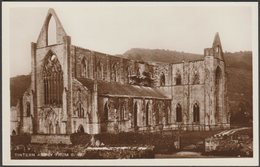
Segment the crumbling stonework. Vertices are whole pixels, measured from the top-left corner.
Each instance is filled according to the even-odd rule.
[[[77,132],[85,132],[90,134],[94,134],[107,132],[112,133],[117,133],[123,131],[145,131],[176,130],[180,128],[184,130],[206,130],[229,127],[229,121],[227,108],[225,63],[219,36],[217,33],[214,40],[213,46],[204,50],[204,58],[200,60],[195,61],[176,63],[163,63],[141,62],[127,59],[93,51],[72,45],[70,37],[66,33],[53,9],[50,9],[48,13],[37,42],[31,44],[32,62],[32,68],[31,87],[24,94],[21,110],[23,114],[19,115],[19,119],[12,119],[13,122],[20,121],[20,128],[22,133],[47,134],[69,134]],[[53,45],[48,45],[48,24],[51,17],[55,18],[57,31],[56,34],[57,43]],[[14,132],[18,131],[17,126],[14,122],[13,126]],[[53,75],[45,72],[48,68]],[[28,108],[30,106],[30,114],[27,114]]]

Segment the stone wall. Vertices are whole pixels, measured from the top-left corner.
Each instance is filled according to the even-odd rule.
[[[72,96],[71,88],[72,90],[71,77],[72,72],[71,67],[72,63],[70,55],[70,37],[67,36],[57,16],[53,9],[50,9],[47,15],[43,26],[37,41],[37,43],[32,43],[31,51],[32,57],[32,93],[34,105],[34,126],[35,128],[34,133],[46,132],[42,126],[46,123],[40,124],[40,120],[38,117],[39,114],[45,110],[49,110],[51,108],[56,108],[51,110],[56,112],[53,113],[58,114],[59,121],[57,126],[60,127],[61,133],[71,133],[71,120],[66,118],[70,118],[71,114],[71,110],[72,104],[71,100]],[[54,105],[46,106],[44,103],[44,93],[43,70],[43,63],[45,58],[52,54],[56,55],[58,61],[59,61],[63,75],[63,85],[62,92],[63,90],[62,101],[62,106],[58,107]],[[56,23],[56,44],[52,45],[48,45],[48,27],[49,21],[53,17]],[[55,125],[58,123],[56,121]]]
[[[158,130],[162,127],[165,129],[175,129],[181,126],[185,125],[186,130],[208,130],[213,127],[220,126],[227,127],[229,122],[227,100],[225,64],[223,59],[219,37],[212,48],[206,48],[204,52],[205,55],[204,60],[185,62],[175,64],[143,62],[131,60],[94,51],[71,45],[71,39],[65,32],[61,24],[54,11],[50,9],[47,15],[37,42],[31,44],[32,63],[32,70],[31,87],[25,93],[22,100],[21,107],[22,114],[21,125],[24,132],[31,133],[54,134],[71,134],[83,128],[85,132],[92,134],[103,132],[113,132],[141,130],[147,130],[154,131]],[[163,91],[165,96],[172,100],[142,97],[126,98],[127,94],[123,97],[109,96],[98,96],[97,89],[97,81],[103,80],[105,82],[117,82],[121,84],[137,84],[133,82],[134,78],[138,80],[147,79],[140,82],[148,82],[147,77],[155,82],[147,86],[157,87]],[[63,80],[62,95],[62,105],[48,104],[44,103],[44,97],[43,62],[51,55],[56,55],[61,67]],[[51,17],[55,19],[57,29],[56,33],[57,41],[55,45],[48,45],[48,24]],[[94,86],[90,89],[76,80],[80,78],[87,78],[93,80]],[[176,123],[176,110],[177,105],[181,106],[182,121]],[[199,107],[199,121],[194,121],[194,107],[196,103]],[[27,104],[30,103],[30,114],[27,114]],[[15,127],[15,121],[13,121],[13,130]],[[143,83],[138,83],[142,86],[147,85]],[[219,77],[216,76],[219,71]],[[107,110],[108,116],[104,110]]]
[[[32,125],[33,118],[34,116],[32,110],[33,112],[33,104],[30,102],[32,102],[31,97],[32,97],[29,91],[30,89],[30,88],[24,93],[22,101],[23,104],[22,113],[23,120],[22,118],[23,124],[21,131],[24,133],[31,133],[29,134],[33,133],[33,123]]]
[[[112,133],[119,132],[125,132],[137,130],[137,129],[142,130],[152,130],[156,129],[156,126],[161,125],[165,126],[170,123],[171,112],[170,105],[170,100],[158,100],[154,99],[136,98],[112,97],[98,97],[98,109],[100,116],[101,128],[101,132],[108,132]],[[105,116],[105,109],[108,113],[106,121]],[[122,104],[126,104],[124,110],[122,110]]]
[[[117,82],[123,84],[130,84],[130,76],[143,76],[144,72],[149,73],[151,77],[154,81],[154,86],[171,86],[171,68],[170,64],[154,63],[141,62],[122,58],[114,56],[109,55],[75,46],[71,47],[73,58],[73,65],[72,69],[73,70],[73,75],[77,78],[87,78],[92,79],[103,80],[109,82]],[[160,84],[161,76],[163,73],[165,76],[165,84],[163,85]]]
[[[173,64],[172,67],[172,76],[173,80],[172,93],[172,100],[173,118],[172,122],[176,122],[176,108],[177,104],[180,104],[182,109],[183,121],[182,123],[187,124],[193,124],[193,106],[196,102],[199,104],[200,110],[200,123],[204,123],[204,113],[205,109],[204,104],[204,77],[203,73],[204,67],[203,61],[198,61],[196,62],[185,62],[178,64]],[[194,71],[197,71],[198,76],[199,80],[198,82],[194,83]],[[177,75],[181,75],[181,83],[178,85],[176,85]]]
[[[10,117],[10,134],[13,135],[17,135],[19,132],[19,130],[20,116],[19,111],[20,111],[18,107],[17,106],[13,106],[12,108],[11,106]]]
[[[89,133],[93,132],[92,131],[90,124],[93,122],[93,115],[92,107],[93,103],[92,98],[93,94],[93,90],[89,89],[85,87],[78,81],[74,79],[73,82],[73,90],[72,88],[73,96],[73,102],[72,121],[72,132],[74,133],[78,131],[80,126],[83,126],[84,130],[84,132]]]

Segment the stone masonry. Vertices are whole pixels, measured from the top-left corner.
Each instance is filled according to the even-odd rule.
[[[110,55],[75,46],[71,42],[71,37],[67,35],[58,17],[53,9],[49,9],[45,20],[36,43],[31,43],[31,53],[32,57],[31,84],[20,101],[18,107],[12,109],[13,114],[11,134],[21,133],[58,135],[79,132],[94,134],[107,132],[112,133],[135,131],[147,131],[151,132],[163,130],[197,130],[201,131],[215,129],[226,128],[230,126],[227,107],[227,86],[226,69],[219,34],[215,36],[212,47],[204,49],[204,58],[200,60],[177,63],[169,63],[141,62]],[[51,17],[56,23],[56,44],[48,45],[48,27]]]

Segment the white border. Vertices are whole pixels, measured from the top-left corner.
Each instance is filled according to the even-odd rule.
[[[3,41],[2,49],[3,47],[2,55],[3,87],[2,100],[3,106],[2,111],[2,133],[3,139],[2,143],[3,153],[2,152],[3,165],[61,165],[65,166],[76,165],[94,165],[98,166],[103,165],[110,165],[114,166],[123,165],[149,165],[153,166],[158,165],[162,166],[169,165],[186,165],[190,166],[205,165],[209,166],[212,165],[239,166],[248,166],[259,165],[259,153],[258,116],[258,2],[192,2],[86,2],[21,2],[2,2],[2,26]],[[118,6],[138,6],[142,5],[159,6],[166,6],[170,5],[179,6],[248,6],[252,8],[252,29],[253,63],[253,120],[254,140],[253,144],[254,148],[254,154],[253,158],[205,158],[165,159],[157,159],[127,160],[10,160],[10,138],[9,134],[10,124],[10,92],[9,87],[10,83],[9,58],[9,9],[12,7],[47,7],[45,8],[54,7],[74,7],[86,5],[90,6],[93,5],[109,5],[107,4]]]

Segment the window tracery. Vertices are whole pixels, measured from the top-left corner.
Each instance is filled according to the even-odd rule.
[[[51,53],[44,59],[43,68],[42,75],[43,73],[44,92],[44,104],[47,105],[55,105],[60,106],[62,103],[63,83],[63,74],[61,66],[58,59],[56,55]]]

